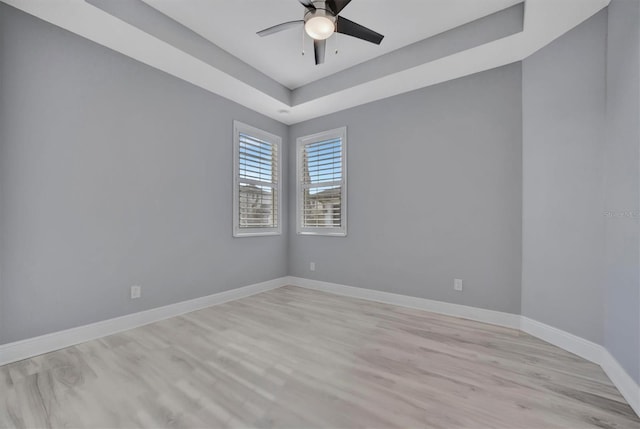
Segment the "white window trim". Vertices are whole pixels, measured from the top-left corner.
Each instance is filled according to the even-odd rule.
[[[283,217],[282,204],[283,197],[282,192],[282,139],[281,137],[243,123],[239,121],[234,120],[233,125],[233,151],[234,155],[233,180],[233,237],[248,237],[278,235],[282,235],[282,219]],[[247,134],[259,139],[270,142],[277,147],[277,168],[276,172],[277,182],[276,186],[277,198],[277,227],[273,228],[259,227],[261,228],[240,228],[240,223],[239,218],[240,214],[239,201],[239,186],[241,181],[239,175],[239,147],[240,143],[239,138],[240,133]]]
[[[300,235],[310,235],[344,237],[347,235],[347,169],[347,126],[297,138],[296,143],[296,211],[296,232]],[[331,139],[336,137],[340,137],[342,141],[342,149],[341,154],[342,158],[341,203],[341,227],[302,227],[303,218],[302,214],[303,206],[303,188],[302,184],[303,170],[303,148],[305,145]]]

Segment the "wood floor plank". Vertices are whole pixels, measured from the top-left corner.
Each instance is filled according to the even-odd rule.
[[[431,313],[288,286],[0,367],[0,428],[68,427],[73,428],[200,427],[313,428],[392,428],[607,428],[640,429],[640,421],[599,366],[519,331]]]

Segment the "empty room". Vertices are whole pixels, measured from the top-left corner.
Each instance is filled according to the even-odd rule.
[[[640,0],[0,0],[0,428],[295,428],[640,429]]]

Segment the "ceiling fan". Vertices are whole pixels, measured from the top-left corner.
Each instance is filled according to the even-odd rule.
[[[384,37],[384,36],[376,32],[338,15],[352,0],[328,0],[324,1],[298,0],[305,8],[304,19],[286,22],[270,27],[256,33],[262,37],[295,27],[299,27],[303,23],[305,31],[314,41],[315,64],[318,65],[324,63],[326,43],[326,39],[336,32],[358,38],[379,45]]]

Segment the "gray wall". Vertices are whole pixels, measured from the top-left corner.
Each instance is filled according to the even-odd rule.
[[[20,12],[0,3],[0,344],[279,277],[287,274],[521,314],[603,344],[636,381],[640,381],[639,199],[640,131],[640,5],[635,1],[613,0],[608,12],[602,12],[524,61],[288,127]],[[295,171],[295,137],[347,125],[349,145],[349,230],[346,238],[298,236],[291,221],[288,237],[231,238],[232,123],[235,118],[280,135],[289,141],[285,173]],[[127,298],[131,284],[143,285],[143,299],[132,301]],[[463,293],[453,292],[453,277],[465,279]],[[295,174],[288,174],[289,198],[295,198]],[[295,204],[289,204],[289,218],[294,219]],[[316,262],[316,272],[308,270],[310,261]]]
[[[0,252],[2,295],[2,341],[9,342],[287,275],[286,236],[232,239],[232,119],[237,119],[285,137],[288,127],[0,3],[0,31],[4,42],[1,52],[2,130],[0,145]],[[132,301],[128,298],[130,284],[143,285],[143,298]]]
[[[638,271],[640,219],[639,187],[640,101],[640,2],[627,0],[613,0],[609,7],[608,31],[607,84],[607,139],[604,152],[605,196],[605,227],[606,239],[605,256],[604,345],[636,382],[640,383],[640,279]]]
[[[521,216],[521,64],[507,66],[355,108],[290,127],[289,171],[295,172],[295,139],[300,136],[348,125],[348,237],[297,236],[294,221],[290,225],[289,271],[291,275],[515,313],[520,312]],[[453,278],[464,279],[464,291],[460,293],[453,290]],[[290,176],[290,200],[295,197],[295,176]],[[295,219],[295,204],[290,204],[290,219]],[[309,272],[309,261],[316,262],[316,272]]]
[[[608,14],[604,10],[523,61],[523,223],[522,310],[524,315],[598,343],[603,342],[603,279],[604,233],[602,167],[605,101],[605,49]]]
[[[3,70],[4,58],[3,54],[4,50],[4,26],[0,26],[0,160],[2,155],[1,149],[2,143],[5,139],[4,130],[5,130],[4,121],[6,106],[4,94],[3,80]],[[4,293],[4,286],[2,281],[3,261],[0,256],[0,344],[5,343],[4,324],[5,326],[4,311],[4,301],[3,297]],[[3,192],[4,182],[0,180],[0,217],[2,214],[2,208],[3,200],[2,196]],[[0,24],[4,23],[4,15],[6,8],[0,4]],[[0,243],[3,242],[2,230],[0,227]],[[0,169],[0,179],[2,174]]]

